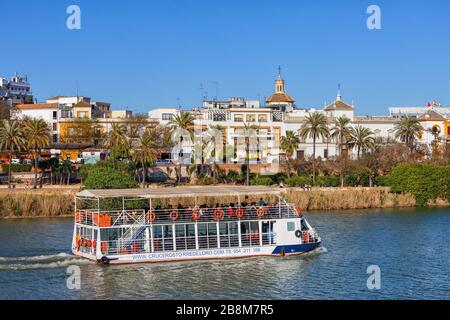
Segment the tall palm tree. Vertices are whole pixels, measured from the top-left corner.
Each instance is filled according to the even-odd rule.
[[[359,159],[361,152],[364,153],[375,148],[375,141],[374,134],[369,128],[358,126],[350,129],[350,138],[348,142],[349,147],[352,149],[356,147],[357,149],[357,159]]]
[[[337,143],[340,157],[342,156],[342,151],[344,144],[345,146],[350,137],[350,125],[351,121],[348,117],[344,116],[341,116],[335,119],[333,128],[331,130],[331,137],[335,139]]]
[[[40,159],[42,149],[50,144],[50,128],[46,121],[42,119],[25,119],[24,132],[27,146],[29,150],[33,151],[34,156],[35,178],[34,185],[34,189],[38,188],[37,187],[38,161],[39,157]]]
[[[287,156],[288,172],[288,177],[290,177],[291,170],[290,163],[291,165],[290,160],[292,160],[292,157],[295,151],[297,150],[300,143],[300,138],[298,134],[296,132],[288,130],[287,132],[286,130],[286,136],[281,137],[281,149],[285,151]]]
[[[408,147],[411,153],[414,148],[414,144],[416,140],[421,138],[423,133],[424,129],[420,123],[417,118],[407,116],[401,119],[399,123],[397,123],[394,129],[395,131],[395,137],[403,142],[405,142],[407,147]]]
[[[194,118],[191,113],[186,111],[182,111],[175,115],[169,122],[169,126],[171,130],[171,133],[173,133],[177,130],[186,130],[189,134],[192,139],[194,132]],[[182,176],[181,169],[182,171],[182,164],[180,160],[178,169],[177,178],[178,182],[181,182]],[[181,143],[183,142],[183,138],[184,137],[180,136],[180,154],[182,150]]]
[[[20,123],[16,120],[4,120],[0,126],[0,152],[9,152],[9,157],[8,180],[8,187],[11,188],[12,168],[11,170],[12,157],[14,149],[21,151],[25,146],[25,140],[22,129]]]
[[[254,124],[248,123],[244,123],[244,127],[240,129],[241,133],[244,138],[245,150],[246,155],[245,157],[246,179],[246,185],[250,185],[250,147],[252,139],[251,139],[254,132],[255,134],[257,129],[259,129],[259,126]],[[255,135],[255,140],[257,140],[257,138]]]
[[[135,162],[141,163],[143,172],[142,175],[142,187],[145,187],[147,170],[147,164],[153,164],[156,160],[156,155],[155,142],[153,138],[147,133],[146,133],[140,137],[137,145],[136,145],[132,154],[132,157]]]
[[[312,161],[313,171],[313,186],[315,183],[315,179],[316,171],[315,173],[316,143],[317,138],[325,138],[329,136],[328,122],[326,117],[323,113],[315,112],[314,113],[308,114],[305,118],[299,132],[301,138],[305,139],[309,137],[313,139],[313,157]]]
[[[115,153],[120,149],[124,149],[128,145],[126,136],[126,132],[127,132],[126,128],[123,124],[113,123],[109,131],[105,135],[103,143],[104,147],[108,149],[109,151],[112,162],[114,169],[116,166],[116,157]]]

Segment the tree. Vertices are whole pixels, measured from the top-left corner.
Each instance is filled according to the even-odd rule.
[[[132,159],[136,162],[141,163],[143,172],[142,175],[142,187],[145,187],[146,178],[147,170],[147,165],[152,164],[156,161],[155,141],[147,132],[141,138],[140,136],[139,141],[132,154]]]
[[[50,144],[50,128],[46,121],[42,119],[26,119],[24,126],[24,131],[26,142],[28,149],[33,151],[34,159],[35,174],[34,189],[38,188],[37,187],[38,161],[39,157],[40,159],[42,149]]]
[[[23,149],[26,145],[24,136],[20,125],[17,120],[2,120],[0,127],[0,152],[9,152],[9,158],[8,187],[11,188],[12,169],[11,168],[12,158],[14,149],[19,151]]]
[[[95,167],[90,170],[84,182],[83,188],[88,189],[120,189],[135,188],[137,185],[136,181],[132,178],[129,174],[121,172],[110,167],[102,166],[98,167]]]
[[[301,138],[305,140],[308,136],[313,139],[313,153],[312,166],[313,186],[315,183],[315,177],[316,173],[315,170],[316,146],[316,142],[317,138],[324,138],[329,136],[328,122],[326,117],[323,113],[315,112],[307,115],[304,120],[299,133]]]
[[[350,129],[350,138],[348,144],[350,149],[357,148],[357,159],[359,159],[361,152],[364,153],[375,148],[375,140],[373,132],[369,128],[358,126]]]
[[[281,137],[281,149],[285,151],[287,156],[288,172],[288,177],[290,177],[291,170],[291,166],[290,160],[292,160],[292,157],[295,151],[297,150],[300,143],[300,138],[299,136],[296,132],[288,130],[290,131],[286,131],[286,136]]]
[[[110,155],[114,168],[116,168],[116,159],[121,151],[126,151],[127,146],[126,133],[126,127],[122,124],[113,123],[110,130],[106,133],[104,141],[105,148],[109,149]]]
[[[335,139],[337,143],[340,157],[342,156],[342,152],[343,146],[347,144],[347,142],[349,139],[351,134],[350,129],[350,125],[351,121],[348,117],[344,116],[341,116],[334,120],[334,126],[331,130],[331,137]]]
[[[169,122],[169,126],[171,130],[171,134],[174,135],[177,130],[183,130],[188,132],[192,141],[192,139],[194,132],[194,118],[191,113],[185,111],[181,111],[181,112],[174,116]],[[181,182],[182,176],[181,169],[182,171],[182,164],[180,160],[177,172],[177,182]],[[183,141],[183,135],[179,135],[180,149],[180,155],[182,151],[181,145]]]
[[[435,160],[439,155],[439,152],[440,136],[441,131],[439,126],[433,126],[429,131],[433,136],[433,140],[431,144],[432,148],[432,155]]]
[[[424,128],[422,126],[419,122],[417,118],[407,116],[401,119],[399,123],[397,123],[394,129],[395,131],[395,137],[405,143],[411,152],[414,149],[416,140],[421,138],[423,133]]]

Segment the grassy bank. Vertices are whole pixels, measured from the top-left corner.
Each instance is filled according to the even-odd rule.
[[[335,210],[358,209],[381,208],[390,208],[413,207],[416,205],[415,198],[409,194],[398,194],[390,193],[388,188],[347,188],[341,189],[337,188],[319,189],[314,189],[306,192],[300,189],[293,188],[288,191],[287,197],[288,201],[295,204],[304,210]]]
[[[416,202],[413,196],[409,194],[396,194],[389,192],[389,188],[321,188],[305,191],[299,188],[290,188],[287,192],[287,200],[306,211],[317,210],[335,210],[381,208],[415,207]],[[73,214],[73,199],[75,190],[47,190],[1,190],[0,195],[0,218],[50,217],[67,216]],[[170,204],[175,206],[179,204],[194,206],[194,200],[192,199],[174,197],[160,202],[154,201],[155,206],[159,204],[163,206]],[[231,197],[210,197],[208,198],[199,198],[198,203],[206,203],[212,206],[218,204],[223,205],[236,201]],[[449,205],[447,201],[440,200],[428,203],[431,205]],[[249,201],[258,201],[260,197],[250,196]],[[274,198],[268,200],[272,202],[278,201]]]
[[[0,193],[0,218],[21,218],[44,217],[55,217],[72,215],[74,210],[73,201],[74,191],[66,191],[50,190],[46,191],[40,190],[20,190],[6,191],[2,190]]]

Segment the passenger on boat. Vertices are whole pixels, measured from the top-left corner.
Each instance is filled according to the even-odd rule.
[[[266,202],[262,199],[264,198],[260,198],[259,202],[259,206],[262,207],[266,206]]]

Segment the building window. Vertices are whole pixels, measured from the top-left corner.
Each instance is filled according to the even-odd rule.
[[[264,115],[259,115],[258,118],[258,122],[267,122],[268,117],[266,116],[268,115],[262,114]]]
[[[328,149],[324,149],[324,158],[327,159],[328,159]]]
[[[57,131],[57,123],[52,123],[52,129],[53,131]]]
[[[170,113],[163,113],[162,116],[162,120],[172,120],[172,119],[174,115]]]
[[[58,138],[57,134],[53,134],[52,139],[53,143],[57,143],[58,142]]]
[[[57,119],[57,111],[53,111],[53,119]]]
[[[250,114],[246,115],[246,121],[249,122],[255,122],[256,120],[256,118],[254,114]]]
[[[237,122],[243,122],[243,115],[241,114],[235,114],[234,117],[234,121]]]

